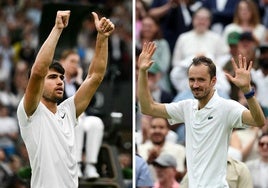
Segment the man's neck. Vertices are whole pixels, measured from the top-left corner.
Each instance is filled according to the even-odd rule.
[[[47,108],[48,110],[55,114],[57,111],[57,103],[55,103],[51,101],[45,100],[47,99],[42,98],[41,101]]]

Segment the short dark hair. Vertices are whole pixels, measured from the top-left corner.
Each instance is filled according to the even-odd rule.
[[[65,70],[61,64],[60,65],[59,61],[55,60],[52,60],[54,61],[50,64],[49,69],[52,69],[59,73],[64,75],[65,71]],[[32,72],[31,67],[28,72],[28,78],[30,78],[31,74],[31,70]]]
[[[191,66],[197,66],[202,64],[203,65],[207,66],[209,71],[210,77],[212,78],[216,76],[216,67],[212,60],[210,58],[203,56],[200,56],[193,58],[192,62],[188,68],[188,72],[189,74],[189,70]]]
[[[50,69],[54,70],[59,73],[64,75],[65,71],[65,69],[63,67],[58,61],[55,60],[50,64],[49,69]]]

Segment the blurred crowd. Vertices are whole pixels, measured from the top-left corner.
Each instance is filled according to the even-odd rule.
[[[225,72],[233,74],[231,59],[237,59],[239,54],[245,56],[248,61],[253,61],[253,68],[251,73],[252,85],[256,91],[256,96],[266,116],[267,122],[263,128],[250,128],[234,130],[230,138],[229,156],[234,160],[241,162],[247,166],[246,172],[250,171],[253,184],[253,187],[268,187],[268,181],[265,177],[268,173],[268,138],[267,134],[268,114],[268,99],[266,95],[268,91],[268,0],[262,0],[147,0],[136,0],[135,9],[135,16],[136,63],[144,42],[149,41],[155,41],[157,48],[153,56],[153,64],[148,71],[148,85],[154,100],[163,103],[168,103],[193,98],[188,84],[187,69],[194,57],[203,55],[211,58],[217,67],[217,83],[215,87],[220,95],[227,99],[233,99],[246,106],[247,102],[242,92],[227,79]],[[136,95],[136,151],[147,163],[155,187],[164,187],[170,185],[177,187],[179,182],[184,187],[182,180],[187,171],[187,167],[185,163],[185,124],[179,124],[169,128],[167,121],[141,114],[139,110],[139,100]],[[167,156],[161,157],[163,153],[168,153],[176,159],[178,163],[167,164]],[[139,68],[136,64],[136,73]],[[228,164],[234,163],[228,160]]]
[[[105,79],[111,79],[111,77],[118,79],[131,80],[132,64],[131,56],[132,52],[132,1],[119,1],[115,0],[111,1],[101,0],[103,1],[77,0],[50,0],[46,1],[40,0],[4,0],[0,2],[0,98],[0,187],[21,188],[29,187],[29,181],[30,173],[29,162],[26,148],[21,138],[16,115],[17,106],[23,95],[28,81],[29,71],[35,59],[39,46],[39,36],[42,31],[39,27],[42,19],[42,11],[46,3],[65,3],[70,5],[74,4],[99,6],[99,9],[109,13],[108,17],[115,23],[116,29],[109,42],[110,47],[109,60],[109,67]],[[78,33],[76,45],[72,48],[79,53],[81,61],[80,64],[81,70],[86,69],[89,65],[94,52],[95,36],[96,32],[94,26],[93,20],[88,12],[89,16],[82,21],[81,28]],[[131,168],[131,158],[127,155],[121,155],[118,160],[123,161],[123,156],[128,156],[130,162],[126,163],[122,162],[122,168]]]

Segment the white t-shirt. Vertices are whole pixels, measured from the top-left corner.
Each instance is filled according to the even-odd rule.
[[[170,124],[180,123],[184,122],[186,131],[186,151],[187,167],[189,179],[189,188],[219,188],[228,187],[226,180],[226,164],[228,150],[230,133],[234,127],[243,127],[242,120],[242,113],[246,108],[237,102],[232,100],[228,100],[220,97],[215,90],[215,92],[213,96],[205,107],[198,111],[198,101],[194,99],[185,100],[164,105],[171,119],[168,120]]]
[[[24,97],[21,101],[18,107],[17,113],[22,137],[26,145],[29,156],[32,171],[31,182],[31,188],[73,188],[78,187],[77,163],[75,155],[76,150],[75,146],[74,129],[77,122],[75,107],[74,102],[74,97],[70,97],[60,104],[55,114],[48,110],[45,105],[40,102],[36,110],[32,116],[27,117],[23,104]]]

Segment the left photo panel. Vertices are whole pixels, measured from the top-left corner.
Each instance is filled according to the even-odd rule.
[[[12,0],[0,2],[0,20],[1,24],[0,33],[0,188],[38,188],[42,187],[65,188],[134,188],[132,155],[133,147],[132,139],[133,115],[133,96],[132,24],[133,2],[126,0],[96,1],[82,0],[73,1],[59,0],[41,1],[43,0],[27,1]]]

